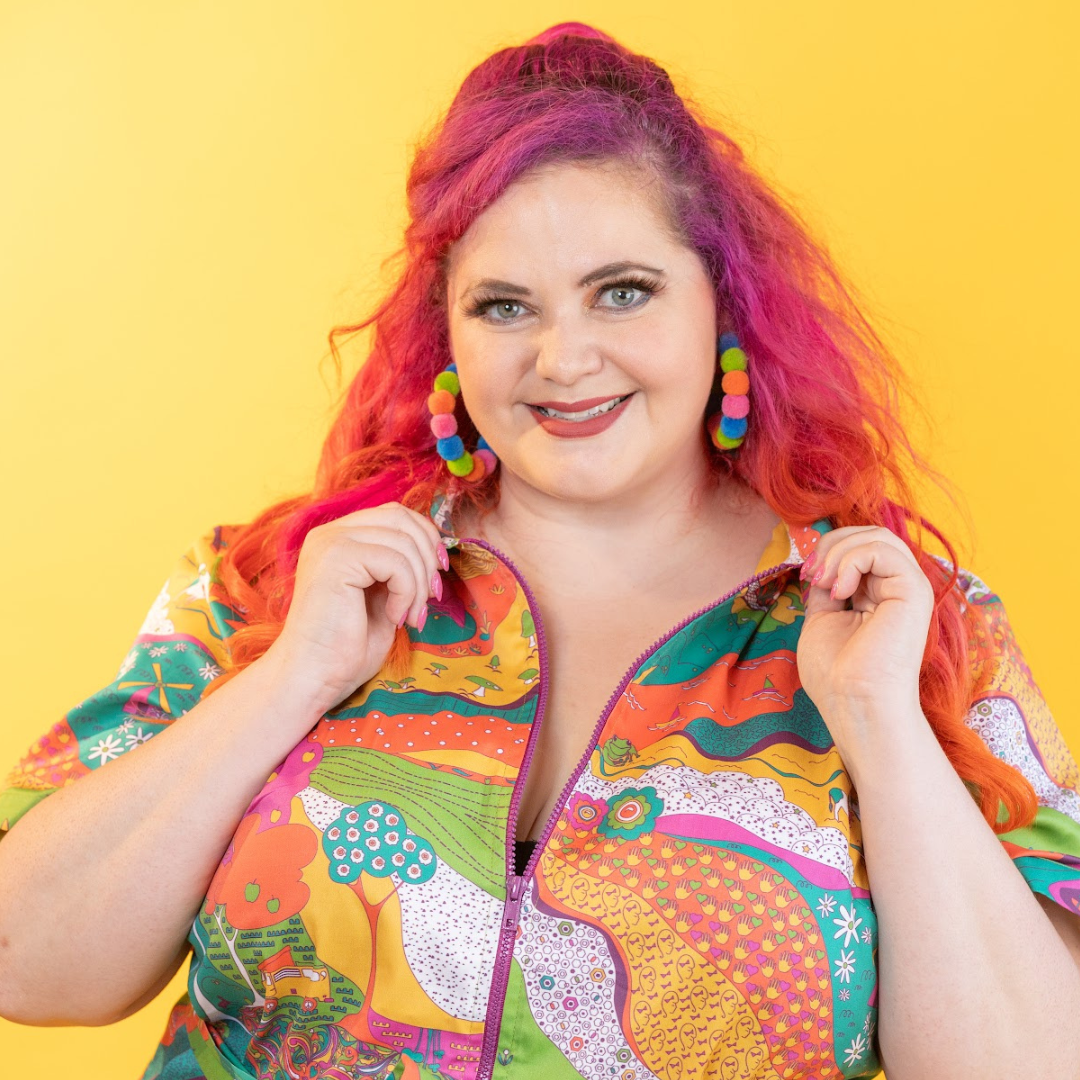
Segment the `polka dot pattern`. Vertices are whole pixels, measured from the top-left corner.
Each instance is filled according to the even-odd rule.
[[[434,875],[437,861],[432,846],[426,839],[409,833],[404,817],[397,808],[386,802],[370,801],[354,807],[346,807],[323,833],[322,847],[330,862],[329,872],[332,878],[345,884],[353,883],[365,872],[377,878],[384,878],[396,873],[403,882],[417,884],[427,881]]]

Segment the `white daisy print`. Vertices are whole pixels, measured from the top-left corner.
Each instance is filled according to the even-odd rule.
[[[199,675],[205,680],[209,680],[215,678],[221,673],[219,668],[208,661],[203,667],[199,668]]]
[[[175,632],[173,623],[168,616],[171,598],[168,589],[169,582],[167,580],[147,615],[139,631],[139,635],[148,634],[171,634]]]
[[[118,673],[117,678],[121,678],[129,672],[134,666],[138,658],[137,650],[133,650],[125,656]]]
[[[839,992],[839,999],[843,1001],[848,1001],[850,998],[850,991],[846,988],[842,988]]]
[[[840,908],[841,918],[833,920],[834,924],[841,928],[834,934],[834,940],[844,935],[844,940],[843,944],[846,948],[850,943],[850,938],[854,935],[858,941],[858,928],[863,920],[855,917],[854,904],[849,909],[842,904]]]
[[[179,642],[173,645],[173,650],[177,652],[186,652],[188,648],[187,644],[183,642]]]
[[[853,1065],[866,1051],[868,1045],[862,1034],[858,1034],[846,1051],[847,1057],[845,1061],[845,1065]]]
[[[817,908],[820,915],[824,918],[831,914],[836,905],[835,899],[830,894],[825,894],[818,903]]]
[[[89,751],[88,757],[92,759],[99,758],[99,764],[103,764],[119,756],[124,751],[119,736],[110,734],[100,741],[96,747]]]
[[[144,732],[140,726],[138,730],[133,732],[129,731],[127,735],[127,746],[129,749],[133,747],[144,743],[150,740],[153,736],[154,732]]]
[[[136,720],[132,717],[125,720],[119,725],[118,730],[126,732],[136,725]]]
[[[835,962],[837,971],[836,969],[835,975],[843,982],[850,982],[850,979],[855,970],[855,953],[847,953],[841,949],[841,958]]]
[[[865,927],[862,932],[861,939],[865,944],[871,944],[873,935],[870,927]]]
[[[148,650],[149,656],[157,658],[167,653],[167,647],[163,646],[154,646]]]

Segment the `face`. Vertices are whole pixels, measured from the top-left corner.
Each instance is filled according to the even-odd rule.
[[[540,169],[515,183],[478,217],[450,251],[447,280],[450,343],[467,411],[500,460],[503,498],[509,487],[578,502],[633,499],[672,488],[672,481],[705,478],[709,467],[703,436],[704,412],[716,371],[716,316],[713,286],[698,255],[672,237],[645,176],[622,167],[562,165]]]

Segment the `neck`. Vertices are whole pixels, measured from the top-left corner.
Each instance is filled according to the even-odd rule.
[[[499,505],[480,521],[462,521],[458,535],[482,538],[509,556],[543,592],[557,582],[564,588],[580,593],[604,593],[615,588],[623,592],[629,580],[636,588],[662,588],[665,581],[685,571],[688,562],[723,552],[733,531],[741,527],[746,491],[739,482],[710,476],[707,465],[696,475],[685,475],[676,483],[665,477],[648,491],[636,490],[632,497],[586,503],[555,498],[526,485],[509,473],[501,478]]]

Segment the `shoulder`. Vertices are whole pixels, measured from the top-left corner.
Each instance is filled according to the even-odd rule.
[[[184,635],[214,643],[217,652],[221,645],[244,621],[245,610],[232,600],[220,574],[221,563],[229,547],[243,531],[244,525],[221,524],[209,527],[192,539],[185,550],[175,560],[139,631],[139,636]]]

